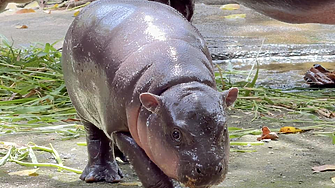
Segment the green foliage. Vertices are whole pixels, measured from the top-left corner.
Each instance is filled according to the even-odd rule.
[[[61,121],[70,118],[74,118],[76,113],[67,94],[60,65],[61,52],[53,47],[54,44],[50,44],[31,46],[27,48],[14,48],[6,38],[0,36],[1,41],[0,50],[0,135],[9,132],[16,132],[33,130],[35,127],[48,126],[52,123],[65,124]]]
[[[4,157],[0,158],[0,166],[4,165],[7,162],[14,162],[18,164],[23,166],[34,167],[50,167],[57,168],[60,170],[64,170],[80,174],[83,172],[81,171],[73,168],[67,167],[63,165],[63,162],[57,151],[57,149],[56,151],[50,143],[50,149],[49,147],[39,146],[33,143],[28,143],[27,146],[19,147],[17,147],[15,143],[1,142],[0,143],[1,148],[5,148],[7,151],[6,155]],[[41,151],[46,152],[51,154],[55,160],[57,164],[53,163],[39,163],[35,153],[37,151]],[[27,160],[32,162],[26,162]]]
[[[254,119],[259,118],[259,114],[271,114],[271,112],[277,111],[282,109],[293,113],[307,115],[311,118],[316,120],[320,117],[316,114],[320,110],[325,110],[329,112],[335,112],[335,95],[334,88],[326,88],[322,89],[316,88],[294,88],[294,92],[292,92],[293,88],[289,90],[273,89],[255,85],[259,74],[258,67],[252,80],[232,83],[229,79],[232,75],[245,75],[246,72],[231,70],[224,71],[220,68],[219,72],[215,73],[217,85],[220,91],[231,87],[239,87],[239,96],[235,104],[234,108],[249,111],[255,111],[255,115]]]
[[[67,93],[64,82],[60,64],[61,52],[53,47],[54,44],[49,44],[32,46],[25,48],[14,48],[10,42],[5,38],[0,35],[0,134],[13,133],[19,133],[56,132],[61,135],[66,139],[76,138],[84,134],[82,126],[74,124],[64,123],[76,117],[76,112],[72,105]],[[263,118],[274,121],[279,120],[266,115],[279,110],[286,110],[291,113],[306,115],[319,124],[324,123],[319,117],[317,113],[319,110],[335,112],[335,93],[333,88],[327,89],[299,88],[295,88],[293,93],[289,91],[274,89],[258,86],[256,84],[259,72],[258,64],[256,64],[256,70],[254,76],[251,76],[253,69],[247,72],[233,70],[232,66],[228,66],[227,70],[223,70],[217,65],[218,70],[215,74],[218,90],[222,91],[231,87],[238,87],[240,91],[240,95],[234,106],[235,109],[240,109],[246,111],[254,111],[254,120],[258,118]],[[253,134],[259,131],[253,130],[239,130],[230,130],[230,138],[237,138],[247,134]],[[241,75],[247,77],[246,81],[238,82],[234,82],[229,78],[233,75]]]

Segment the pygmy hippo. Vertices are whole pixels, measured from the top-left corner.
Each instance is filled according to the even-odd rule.
[[[80,178],[87,182],[103,181],[116,182],[120,181],[123,175],[116,162],[114,151],[115,147],[128,157],[144,187],[163,188],[173,187],[171,179],[179,181],[190,187],[207,187],[222,182],[227,172],[227,168],[229,149],[229,139],[227,129],[225,108],[233,104],[237,97],[238,89],[232,88],[221,93],[217,91],[216,87],[211,58],[204,40],[196,28],[189,23],[178,11],[161,3],[139,0],[100,0],[83,9],[73,22],[67,33],[63,48],[62,63],[65,81],[69,95],[86,129],[89,159],[86,167]]]

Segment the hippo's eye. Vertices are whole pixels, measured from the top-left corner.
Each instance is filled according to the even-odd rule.
[[[178,129],[174,129],[171,136],[172,136],[172,137],[175,141],[180,142],[181,138],[181,133]]]

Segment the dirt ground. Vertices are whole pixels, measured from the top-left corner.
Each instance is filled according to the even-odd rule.
[[[248,58],[253,59],[260,49],[263,39],[266,38],[260,56],[260,62],[264,64],[275,61],[271,57],[276,57],[275,62],[284,62],[297,51],[298,61],[316,62],[320,60],[328,62],[329,68],[335,68],[334,32],[335,26],[312,24],[295,25],[281,23],[265,17],[243,7],[235,13],[247,13],[246,19],[236,20],[224,20],[223,16],[231,13],[223,12],[216,6],[209,6],[201,4],[197,4],[195,17],[193,21],[196,26],[205,37],[215,61],[225,63],[229,61],[237,67],[248,65]],[[279,187],[308,188],[322,187],[326,188],[335,186],[330,177],[335,177],[335,172],[313,173],[312,167],[327,164],[335,164],[335,146],[331,144],[331,138],[314,135],[312,130],[301,134],[279,135],[278,141],[272,141],[260,146],[235,147],[231,149],[255,149],[257,152],[247,153],[230,152],[229,170],[226,180],[216,187],[223,187],[242,188],[246,187],[259,188]],[[26,46],[33,42],[50,43],[63,38],[72,19],[73,12],[57,12],[46,16],[40,13],[28,15],[0,15],[1,24],[0,33],[14,40],[17,46]],[[139,186],[100,183],[88,184],[79,180],[79,174],[60,172],[53,168],[40,168],[38,177],[29,177],[11,176],[7,173],[30,168],[20,166],[12,163],[8,163],[0,168],[0,188],[28,187],[38,188],[97,187],[102,188],[109,187],[130,188]],[[31,141],[39,145],[48,146],[50,142],[60,154],[64,161],[64,165],[83,170],[87,161],[86,147],[77,145],[77,142],[85,141],[84,136],[74,140],[62,141],[61,136],[54,133],[52,134],[29,134],[1,135],[0,141],[13,142],[23,145]],[[257,129],[265,125],[273,129],[278,129],[283,126],[290,126],[301,127],[315,125],[302,123],[281,123],[260,119],[251,122],[254,113],[248,113],[233,109],[229,111],[229,126],[236,127]],[[120,165],[125,177],[124,182],[138,182],[137,176],[129,165]],[[276,116],[291,119],[297,119],[310,120],[308,116],[293,115],[286,112],[277,112]],[[256,141],[257,136],[248,135],[233,141],[245,141],[252,142]],[[51,156],[43,154],[38,156],[40,162],[54,162]],[[28,24],[29,30],[19,30],[14,27],[20,24]],[[316,131],[335,131],[333,127]],[[294,61],[290,58],[288,62]]]

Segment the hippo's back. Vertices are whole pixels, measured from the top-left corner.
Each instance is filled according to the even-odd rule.
[[[128,131],[125,109],[125,101],[130,99],[137,80],[137,75],[145,70],[149,63],[141,59],[150,59],[152,56],[167,53],[158,49],[151,54],[147,53],[141,53],[141,50],[145,51],[146,47],[158,43],[166,46],[174,43],[165,41],[179,41],[200,50],[201,55],[210,57],[204,41],[198,31],[178,12],[169,6],[159,3],[142,0],[99,0],[86,7],[74,20],[67,33],[64,44],[62,61],[64,76],[69,95],[80,116],[108,132],[117,130]],[[125,61],[133,54],[140,54],[135,57],[131,64],[125,65]],[[118,128],[112,127],[108,124],[118,125]],[[105,130],[107,126],[109,130]]]
[[[99,0],[84,9],[74,21],[71,26],[67,34],[67,41],[71,42],[66,46],[72,49],[75,60],[82,60],[85,55],[90,59],[94,58],[98,61],[100,57],[114,57],[113,63],[122,63],[127,56],[143,47],[144,45],[171,39],[177,39],[184,40],[196,46],[204,47],[204,42],[199,39],[200,34],[178,11],[164,4],[153,2],[149,2],[145,0]],[[109,58],[106,63],[110,64]],[[99,64],[103,62],[99,60]]]

